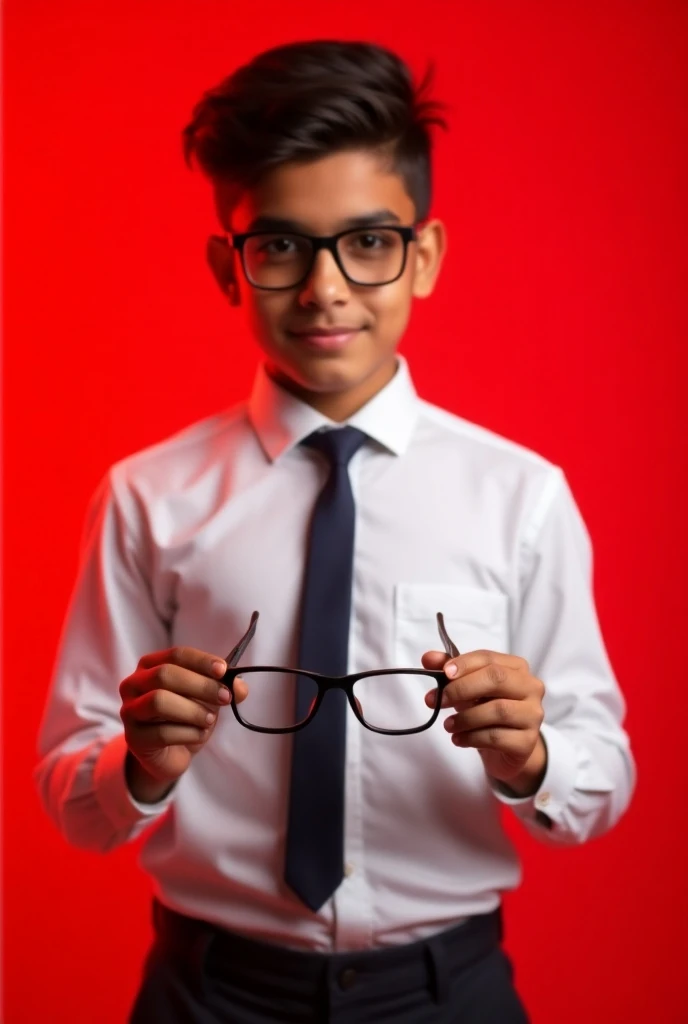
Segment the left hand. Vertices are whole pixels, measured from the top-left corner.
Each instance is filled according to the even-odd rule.
[[[545,691],[543,682],[531,674],[528,662],[519,657],[486,650],[479,650],[451,658],[439,651],[426,652],[421,661],[426,669],[437,670],[443,668],[450,681],[444,689],[442,707],[453,707],[455,713],[446,718],[444,726],[457,746],[478,748],[487,774],[492,778],[503,783],[517,796],[531,795],[537,791],[545,774],[547,759],[546,749],[539,731],[544,718],[542,703]],[[436,690],[426,694],[426,703],[432,707]]]

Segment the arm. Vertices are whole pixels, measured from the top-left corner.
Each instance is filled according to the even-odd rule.
[[[78,576],[62,636],[52,684],[39,739],[40,762],[35,776],[43,803],[65,838],[76,846],[104,851],[136,837],[145,826],[161,815],[172,800],[171,790],[163,801],[137,804],[130,795],[125,778],[126,745],[120,714],[119,682],[134,670],[142,652],[159,650],[169,645],[168,624],[155,604],[142,529],[135,530],[135,505],[112,473],[97,493],[88,515]],[[156,791],[140,792],[142,796],[160,796],[160,786]]]
[[[513,654],[477,650],[449,660],[437,652],[428,652],[423,661],[429,669],[443,666],[451,681],[443,693],[443,704],[456,710],[444,723],[456,746],[477,748],[496,797],[509,805],[535,837],[551,843],[576,844],[611,829],[628,806],[635,781],[635,768],[623,727],[624,703],[601,637],[592,590],[592,556],[588,533],[561,472],[554,469],[528,520],[520,548],[520,596],[513,620]]]
[[[623,723],[625,704],[607,655],[597,616],[593,592],[593,564],[590,537],[563,474],[557,471],[529,524],[522,543],[521,605],[512,645],[514,652],[528,660],[532,672],[545,683],[544,718],[540,733],[546,750],[546,770],[536,793],[525,799],[516,799],[500,794],[534,836],[554,843],[575,844],[604,833],[618,821],[630,803],[635,781],[635,767]]]

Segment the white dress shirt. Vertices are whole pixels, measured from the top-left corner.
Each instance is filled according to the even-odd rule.
[[[588,535],[561,470],[535,453],[418,399],[403,358],[392,382],[349,420],[370,438],[349,465],[357,511],[348,671],[419,666],[423,651],[441,648],[434,615],[442,610],[450,635],[462,652],[484,648],[521,655],[546,685],[544,739],[548,753],[546,777],[534,797],[512,801],[490,785],[477,750],[455,747],[440,720],[424,733],[396,738],[365,730],[350,712],[347,729],[344,881],[317,914],[307,909],[282,881],[292,736],[257,734],[242,727],[226,707],[211,738],[167,797],[157,805],[139,806],[126,790],[119,685],[145,653],[183,643],[224,657],[243,634],[254,608],[261,613],[257,631],[242,664],[295,666],[300,591],[310,515],[328,470],[322,458],[298,442],[330,421],[280,388],[260,369],[249,404],[206,420],[113,466],[89,514],[79,575],[65,627],[41,735],[37,779],[45,806],[67,839],[79,847],[107,851],[148,829],[141,859],[163,904],[237,932],[289,946],[329,952],[390,946],[417,939],[499,906],[500,894],[520,882],[519,860],[500,823],[500,804],[509,803],[530,833],[550,844],[577,844],[610,828],[629,805],[635,771],[622,721],[625,708],[600,633],[591,588],[591,550]]]

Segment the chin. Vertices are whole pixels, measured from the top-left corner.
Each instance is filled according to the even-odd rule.
[[[283,365],[280,372],[306,390],[324,394],[335,394],[354,389],[370,376],[363,368],[347,365],[346,360],[330,358],[304,361],[295,364]]]
[[[271,351],[266,351],[270,372],[275,378],[304,392],[321,395],[341,395],[348,392],[355,392],[373,379],[387,376],[392,367],[396,368],[396,351],[363,353],[354,351],[324,352],[313,353],[303,349],[296,350],[291,346],[280,347],[271,346]]]

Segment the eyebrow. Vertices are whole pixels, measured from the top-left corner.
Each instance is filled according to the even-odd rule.
[[[291,219],[268,215],[261,215],[252,220],[247,229],[249,232],[258,231],[283,231],[304,234],[312,234],[303,223]],[[341,223],[339,230],[345,230],[370,227],[386,224],[400,224],[401,220],[394,212],[388,209],[381,209],[375,211],[347,219]]]

